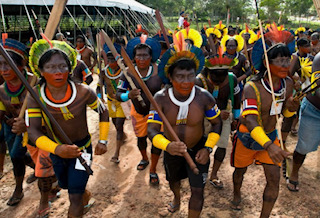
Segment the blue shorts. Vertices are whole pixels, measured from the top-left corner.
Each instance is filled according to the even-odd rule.
[[[298,142],[295,150],[299,153],[304,155],[310,152],[316,151],[320,143],[320,136],[319,132],[320,128],[320,110],[317,108],[305,98],[302,101],[301,105],[300,114],[300,122],[298,134]]]
[[[2,122],[2,128],[4,131],[4,136],[6,143],[8,147],[9,153],[11,158],[15,159],[19,158],[18,159],[24,158],[25,155],[27,151],[27,148],[22,146],[22,140],[23,138],[21,134],[19,135],[16,134],[11,131],[12,129],[12,127],[8,125],[4,122]]]
[[[83,194],[85,190],[89,177],[89,175],[86,171],[80,170],[75,169],[76,159],[77,158],[69,159],[65,159],[51,153],[50,157],[52,161],[54,171],[56,176],[58,180],[59,186],[64,189],[68,189],[68,193],[73,194]],[[78,145],[80,147],[87,143],[90,139],[90,135],[87,136],[87,137],[82,140],[78,142],[74,142],[74,144]],[[91,145],[87,148],[86,149],[87,153],[93,154],[92,153],[92,147]],[[92,160],[92,155],[91,158]]]

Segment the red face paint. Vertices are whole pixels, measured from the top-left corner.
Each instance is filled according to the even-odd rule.
[[[289,67],[283,67],[276,65],[270,64],[269,67],[270,65],[270,70],[272,74],[280,78],[284,78],[288,75],[289,71]]]
[[[191,92],[194,85],[194,82],[188,82],[180,83],[173,81],[172,82],[173,88],[179,93],[184,96],[186,96],[190,95]]]
[[[63,72],[50,73],[44,72],[42,73],[47,83],[55,87],[59,88],[66,84],[67,83],[68,75],[70,73],[66,72],[62,73]]]
[[[299,50],[305,54],[306,54],[310,53],[311,49],[310,45],[309,47],[300,47]]]
[[[141,69],[145,69],[149,67],[151,63],[151,58],[145,60],[141,60],[137,58],[135,58],[135,62],[136,62],[138,68]]]
[[[109,63],[109,67],[112,69],[117,69],[118,67],[118,66],[117,62],[111,62],[113,63]]]
[[[16,79],[17,77],[14,71],[13,69],[12,71],[11,67],[9,70],[5,71],[1,71],[1,74],[4,80],[6,81],[10,81]]]

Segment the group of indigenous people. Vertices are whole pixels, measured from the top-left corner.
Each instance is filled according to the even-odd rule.
[[[168,211],[174,213],[180,209],[181,197],[181,180],[188,178],[191,192],[188,209],[188,217],[200,217],[204,202],[204,188],[207,181],[216,189],[224,189],[224,183],[219,177],[219,170],[225,158],[230,137],[232,138],[231,165],[234,169],[233,176],[233,197],[229,203],[232,210],[241,210],[241,189],[248,166],[254,163],[263,167],[266,180],[260,217],[269,217],[279,194],[280,168],[290,154],[284,146],[288,133],[298,134],[298,142],[293,155],[293,165],[291,175],[287,179],[287,188],[291,191],[299,191],[298,172],[307,154],[317,149],[320,139],[317,135],[316,120],[320,120],[320,92],[315,89],[303,98],[294,97],[303,95],[307,87],[316,88],[320,70],[318,50],[319,33],[305,34],[301,28],[295,34],[273,24],[268,26],[263,33],[256,33],[247,26],[242,32],[219,23],[212,28],[205,28],[200,32],[188,27],[168,36],[170,47],[166,43],[162,33],[149,37],[146,30],[138,29],[136,37],[127,42],[118,38],[111,49],[102,42],[101,57],[104,61],[104,66],[101,70],[96,91],[88,86],[93,80],[92,73],[96,64],[96,57],[83,36],[77,36],[75,50],[60,35],[54,40],[48,40],[43,34],[43,39],[34,42],[28,53],[25,45],[13,39],[3,39],[1,43],[13,60],[22,75],[29,82],[36,81],[32,91],[36,94],[27,96],[27,88],[4,58],[0,55],[0,70],[2,82],[0,89],[1,148],[0,167],[2,171],[6,145],[11,158],[16,185],[12,195],[7,204],[11,206],[18,204],[23,197],[23,183],[26,165],[34,168],[41,197],[38,210],[34,214],[38,217],[48,217],[51,203],[57,197],[61,188],[68,190],[70,204],[67,217],[82,217],[92,204],[90,191],[86,187],[89,177],[89,168],[93,160],[93,155],[102,155],[107,152],[110,117],[116,130],[116,139],[115,150],[110,161],[117,165],[124,154],[120,152],[121,146],[125,144],[129,136],[125,133],[124,124],[127,118],[123,106],[131,101],[130,117],[141,156],[137,162],[136,170],[145,170],[150,163],[149,182],[153,187],[161,184],[157,172],[157,165],[162,152],[165,172],[173,198],[168,204]],[[87,121],[87,105],[99,115],[99,139],[93,149]],[[121,47],[124,47],[134,66],[134,70],[118,64],[122,60],[110,51],[121,53]],[[276,129],[279,116],[284,116],[280,132]],[[142,90],[141,81],[146,85],[154,99]],[[151,145],[151,156],[147,155],[148,139]],[[266,52],[263,48],[262,34],[264,33]],[[210,166],[210,156],[216,146],[213,156],[213,162]],[[300,119],[300,126],[297,132],[295,125]],[[25,100],[28,108],[22,108]]]

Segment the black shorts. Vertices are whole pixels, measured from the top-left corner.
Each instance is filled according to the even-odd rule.
[[[198,151],[203,148],[206,141],[206,137],[203,137],[192,149],[188,149],[188,152],[199,170],[199,174],[198,175],[194,174],[192,170],[190,168],[184,157],[178,156],[173,156],[168,153],[169,152],[164,152],[164,164],[166,173],[166,177],[167,181],[172,182],[176,182],[186,178],[189,178],[189,182],[191,187],[202,188],[204,188],[207,179],[209,166],[210,164],[210,159],[207,164],[203,165],[198,163],[195,161],[195,157]]]

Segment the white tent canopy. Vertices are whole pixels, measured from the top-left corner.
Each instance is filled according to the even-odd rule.
[[[86,6],[107,7],[116,7],[127,10],[128,9],[139,12],[143,13],[154,14],[154,10],[153,9],[142,4],[134,0],[69,0],[67,3],[68,6],[79,5]],[[24,5],[24,1],[27,6],[29,5],[32,6],[43,6],[47,5],[50,6],[54,5],[55,0],[0,0],[1,5]]]

